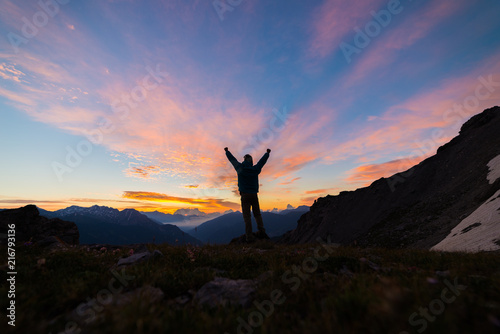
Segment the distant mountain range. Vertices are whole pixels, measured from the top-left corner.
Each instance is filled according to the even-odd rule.
[[[162,224],[166,223],[179,224],[191,224],[203,222],[223,215],[220,213],[210,213],[210,214],[202,212],[197,209],[193,210],[184,209],[180,209],[171,214],[169,214],[157,211],[149,212],[141,211],[140,213],[157,222]]]
[[[206,243],[221,244],[229,243],[232,239],[245,233],[245,226],[242,214],[241,212],[233,212],[206,222],[197,227],[190,230],[186,230],[189,234]],[[306,206],[295,209],[290,209],[281,214],[269,212],[262,212],[263,219],[266,232],[271,238],[280,236],[296,227],[298,219],[310,208]],[[257,231],[257,227],[255,221],[252,216],[253,226],[253,231]]]
[[[121,211],[109,207],[95,205],[91,207],[72,206],[56,211],[49,211],[39,208],[40,215],[49,218],[57,218],[75,223],[80,233],[80,244],[110,244],[114,245],[153,242],[153,239],[156,243],[183,244],[188,243],[192,244],[211,243],[223,244],[238,236],[244,234],[244,224],[241,212],[230,212],[206,222],[194,228],[184,228],[184,231],[174,225],[161,223],[169,220],[173,222],[187,217],[180,214],[165,214],[157,211],[153,212],[142,213],[134,209],[125,209]],[[295,209],[284,210],[279,213],[262,212],[266,231],[270,237],[277,237],[296,227],[300,216],[310,209],[306,206],[302,206]],[[254,221],[254,229],[256,232],[256,226]]]
[[[438,149],[436,154],[404,172],[373,182],[370,186],[351,191],[345,191],[336,196],[327,196],[316,200],[309,211],[300,218],[297,228],[284,236],[281,241],[287,243],[300,243],[313,242],[319,238],[329,238],[333,242],[344,244],[355,244],[373,247],[416,248],[431,248],[443,250],[491,250],[500,249],[500,107],[493,107],[469,119],[461,128],[459,135]]]
[[[294,212],[301,212],[303,213],[309,211],[310,207],[305,205],[294,208],[289,204],[287,208],[288,209],[282,210],[277,212],[271,211],[273,213],[277,213],[283,215]]]
[[[95,205],[89,208],[74,206],[52,212],[38,208],[40,215],[49,218],[59,218],[66,221],[74,222],[77,226],[80,233],[80,244],[110,244],[115,245],[141,243],[151,243],[149,242],[176,244],[202,244],[199,240],[182,231],[176,226],[168,224],[158,224],[136,210],[132,209],[127,209],[120,211],[116,209],[108,207]]]

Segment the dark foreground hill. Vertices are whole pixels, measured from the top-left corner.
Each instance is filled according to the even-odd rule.
[[[269,242],[242,247],[230,245],[194,247],[190,246],[146,245],[149,251],[159,255],[125,267],[116,267],[122,257],[131,258],[140,252],[135,247],[132,255],[131,247],[94,248],[83,245],[51,251],[21,244],[16,246],[15,327],[8,325],[5,315],[11,297],[7,298],[8,283],[0,285],[0,306],[3,310],[2,333],[89,333],[96,334],[119,333],[195,333],[213,334],[228,333],[427,333],[474,333],[495,334],[500,330],[500,257],[491,253],[442,253],[419,250],[360,249],[327,245],[279,245]],[[0,267],[0,273],[6,277],[7,265]],[[6,247],[0,245],[1,254],[6,254]]]
[[[319,237],[325,238],[329,236],[333,242],[345,244],[355,243],[368,246],[430,248],[448,236],[451,230],[493,196],[500,188],[500,178],[495,180],[487,179],[491,169],[487,165],[500,155],[500,107],[494,107],[474,116],[463,125],[458,136],[437,150],[436,154],[405,172],[377,180],[367,187],[317,199],[308,213],[301,217],[295,230],[288,233],[281,241],[288,243],[302,243],[314,241]],[[496,229],[497,235],[490,235],[494,239],[500,239],[500,229]],[[482,225],[478,223],[470,228]]]

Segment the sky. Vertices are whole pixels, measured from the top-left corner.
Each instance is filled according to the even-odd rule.
[[[437,148],[458,134],[462,124],[472,116],[500,102],[500,2],[495,0],[472,1],[466,0],[355,0],[266,1],[256,0],[173,0],[169,1],[109,0],[0,0],[0,208],[12,208],[33,204],[51,211],[72,205],[87,206],[98,205],[171,213],[181,208],[201,210],[206,213],[240,209],[236,173],[223,152],[226,146],[240,161],[247,152],[257,161],[269,147],[272,153],[260,176],[260,200],[262,210],[312,204],[316,198],[366,186],[378,179],[406,170],[436,152]]]

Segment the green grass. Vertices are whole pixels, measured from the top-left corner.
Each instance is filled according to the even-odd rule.
[[[213,308],[201,307],[192,302],[181,304],[175,302],[175,298],[195,292],[216,275],[233,279],[253,279],[268,271],[273,273],[258,286],[254,301],[261,302],[269,299],[275,289],[282,292],[283,303],[273,305],[273,311],[262,316],[263,325],[251,329],[253,333],[398,333],[405,331],[412,333],[498,333],[500,317],[500,255],[490,253],[467,254],[463,253],[442,253],[419,250],[364,249],[344,247],[335,248],[330,255],[317,244],[286,246],[262,242],[250,246],[205,246],[196,248],[184,246],[148,245],[150,252],[157,248],[165,255],[127,268],[125,274],[135,276],[125,288],[124,293],[145,285],[161,288],[165,296],[161,302],[153,303],[144,300],[103,309],[95,322],[82,328],[82,333],[237,333],[239,317],[248,321],[250,315],[258,312],[255,306],[247,308],[232,306]],[[17,315],[15,329],[8,325],[4,315],[7,304],[7,287],[3,278],[0,289],[2,316],[1,331],[24,333],[62,333],[68,321],[67,315],[88,299],[95,298],[102,289],[106,289],[113,276],[109,270],[128,250],[124,249],[114,253],[109,252],[87,251],[85,245],[62,251],[50,252],[19,244],[16,250],[17,277],[16,294]],[[439,307],[446,280],[453,284],[455,278],[464,288],[457,297],[448,290],[446,298],[456,297],[449,303],[441,302],[445,309],[429,321],[417,313],[421,308]],[[314,262],[304,260],[313,258],[317,247],[326,259]],[[417,311],[412,326],[408,318]],[[45,264],[37,265],[37,260],[46,259]],[[302,268],[300,274],[294,273],[293,269]],[[447,273],[438,276],[437,271]]]

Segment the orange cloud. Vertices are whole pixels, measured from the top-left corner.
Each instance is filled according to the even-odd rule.
[[[227,201],[222,199],[210,198],[202,199],[172,196],[164,194],[153,192],[129,191],[125,191],[122,196],[124,198],[142,201],[148,201],[183,205],[187,204],[200,207],[205,211],[214,211],[224,209],[237,209],[241,206],[239,204]]]
[[[144,166],[142,167],[131,167],[127,170],[125,171],[125,175],[134,177],[147,179],[151,178],[151,175],[158,174],[159,170],[160,170],[158,166]]]
[[[330,192],[332,190],[337,190],[337,188],[331,188],[327,189],[319,189],[315,190],[305,191],[305,194],[324,194]]]
[[[309,197],[304,197],[299,200],[302,202],[299,202],[303,205],[311,206],[318,197],[319,196],[307,196]]]
[[[278,183],[278,185],[287,185],[292,183],[302,178],[300,177],[295,177],[297,178],[289,179],[289,178],[285,181]]]
[[[363,186],[368,185],[372,182],[383,177],[388,177],[392,175],[406,170],[419,163],[425,159],[425,156],[418,157],[393,160],[388,162],[377,164],[362,165],[349,172],[348,171],[349,176],[344,181],[355,183],[363,183]]]

